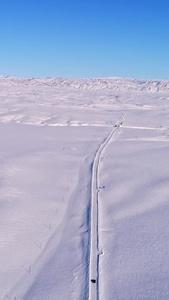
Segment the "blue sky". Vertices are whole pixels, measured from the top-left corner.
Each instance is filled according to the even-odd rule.
[[[81,78],[104,77],[121,77],[159,79],[169,79],[169,0],[163,0],[80,0],[0,0],[0,74],[6,76],[29,77],[58,77]]]

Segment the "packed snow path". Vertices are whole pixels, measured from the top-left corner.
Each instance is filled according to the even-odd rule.
[[[108,136],[100,146],[97,152],[96,153],[93,164],[92,173],[92,182],[91,203],[91,219],[90,240],[90,254],[89,275],[89,300],[98,300],[99,298],[99,257],[100,253],[99,244],[99,229],[98,208],[98,197],[100,189],[99,184],[98,172],[99,168],[100,159],[103,151],[108,144],[109,142],[112,138],[116,130],[123,124],[124,114],[123,114],[119,120],[117,122]]]

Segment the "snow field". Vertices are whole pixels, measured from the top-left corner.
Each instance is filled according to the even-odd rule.
[[[89,298],[90,273],[91,251],[90,244],[93,234],[91,230],[92,220],[91,212],[92,190],[92,167],[99,149],[104,143],[122,114],[126,114],[124,120],[100,155],[98,167],[98,184],[101,188],[98,194],[98,238],[99,242],[98,289],[98,299],[135,300],[153,299],[168,300],[169,292],[167,281],[169,268],[168,263],[168,169],[167,165],[168,155],[169,128],[167,83],[139,82],[124,79],[94,80],[89,82],[68,80],[25,80],[1,78],[0,113],[0,134],[1,138],[0,155],[0,267],[0,300],[53,300],[72,299],[85,300]],[[155,91],[165,89],[164,93],[151,93],[146,91]]]

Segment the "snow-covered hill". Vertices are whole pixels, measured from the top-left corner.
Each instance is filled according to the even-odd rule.
[[[73,89],[99,90],[125,91],[141,91],[158,92],[156,91],[163,92],[169,92],[169,80],[141,80],[122,78],[104,78],[82,79],[76,79],[54,78],[31,78],[27,79],[23,78],[8,77],[0,76],[0,85],[11,85],[38,86],[61,87],[67,87]]]

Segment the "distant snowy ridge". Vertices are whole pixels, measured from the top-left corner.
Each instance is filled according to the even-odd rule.
[[[139,91],[160,92],[169,92],[169,80],[141,80],[122,78],[104,78],[82,79],[76,79],[54,78],[32,78],[28,79],[22,78],[8,77],[0,76],[0,85],[11,85],[16,86],[20,85],[27,86],[44,86],[61,88],[61,87],[73,89],[94,90],[102,90],[125,91]]]

